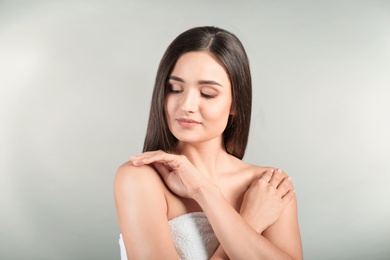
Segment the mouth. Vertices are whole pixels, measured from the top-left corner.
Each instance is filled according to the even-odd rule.
[[[195,120],[186,118],[180,118],[176,119],[176,120],[181,127],[186,128],[191,128],[201,124],[201,123]]]
[[[180,123],[188,123],[199,124],[201,123],[197,121],[192,119],[184,118],[179,118],[176,120]]]

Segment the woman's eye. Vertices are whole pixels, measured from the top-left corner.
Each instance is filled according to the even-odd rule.
[[[200,94],[205,98],[210,99],[215,97],[217,95],[212,94],[202,93]]]
[[[182,89],[181,89],[177,87],[169,86],[169,92],[174,94],[178,94],[182,92]]]

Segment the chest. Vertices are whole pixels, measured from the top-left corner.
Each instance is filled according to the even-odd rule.
[[[231,178],[227,178],[218,183],[218,186],[227,202],[237,211],[239,211],[246,191],[248,188],[253,178],[251,177],[244,178],[244,176],[239,176],[235,178],[232,176]],[[180,197],[171,192],[166,195],[168,206],[168,219],[172,219],[179,216],[192,212],[199,212],[203,211],[199,205],[194,200]]]

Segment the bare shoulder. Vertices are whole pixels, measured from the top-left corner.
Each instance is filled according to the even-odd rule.
[[[267,171],[267,170],[272,169],[276,171],[276,170],[280,170],[281,171],[283,176],[286,177],[288,177],[287,173],[280,169],[280,168],[273,166],[263,166],[252,164],[246,163],[249,170],[253,175],[254,173],[254,177],[259,177]]]
[[[127,227],[133,224],[129,219],[141,219],[139,221],[152,212],[158,213],[159,214],[166,219],[167,205],[165,193],[166,190],[163,182],[158,173],[150,166],[133,166],[130,161],[118,167],[114,182],[114,195],[117,211],[119,221],[122,231],[127,230]]]
[[[254,164],[248,163],[244,161],[236,159],[238,160],[238,162],[237,164],[239,168],[238,172],[246,174],[249,178],[254,178],[259,177],[267,171],[269,169],[274,167],[256,165]]]
[[[166,189],[163,181],[153,167],[149,166],[134,166],[129,162],[120,166],[117,171],[114,182],[114,194],[117,213],[118,221],[125,245],[128,259],[159,259],[159,257],[166,259],[178,258],[171,237],[169,227],[167,224],[167,210]]]
[[[120,166],[117,171],[114,181],[114,189],[115,199],[119,200],[124,197],[130,198],[130,196],[134,198],[140,196],[142,197],[147,196],[161,196],[165,197],[164,194],[166,189],[164,184],[160,176],[155,169],[150,166],[133,166],[130,161]]]
[[[119,167],[116,174],[114,184],[115,186],[119,186],[123,184],[130,184],[136,182],[147,182],[151,184],[149,185],[158,184],[162,184],[162,181],[159,175],[156,171],[155,169],[150,166],[147,165],[143,166],[133,166],[131,162],[126,162]]]

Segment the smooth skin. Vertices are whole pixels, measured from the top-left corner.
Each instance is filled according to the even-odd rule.
[[[180,57],[173,70],[169,82],[171,90],[166,99],[165,110],[170,130],[180,142],[174,154],[161,151],[146,152],[133,157],[118,169],[114,185],[115,198],[119,223],[127,251],[128,259],[179,259],[171,237],[168,221],[178,216],[191,212],[204,211],[220,243],[218,248],[211,259],[302,259],[302,248],[297,216],[297,207],[294,189],[290,179],[283,171],[270,167],[262,167],[248,164],[234,157],[226,152],[223,145],[222,134],[227,122],[228,116],[235,113],[232,103],[231,87],[228,76],[223,67],[208,52],[189,52]]]

